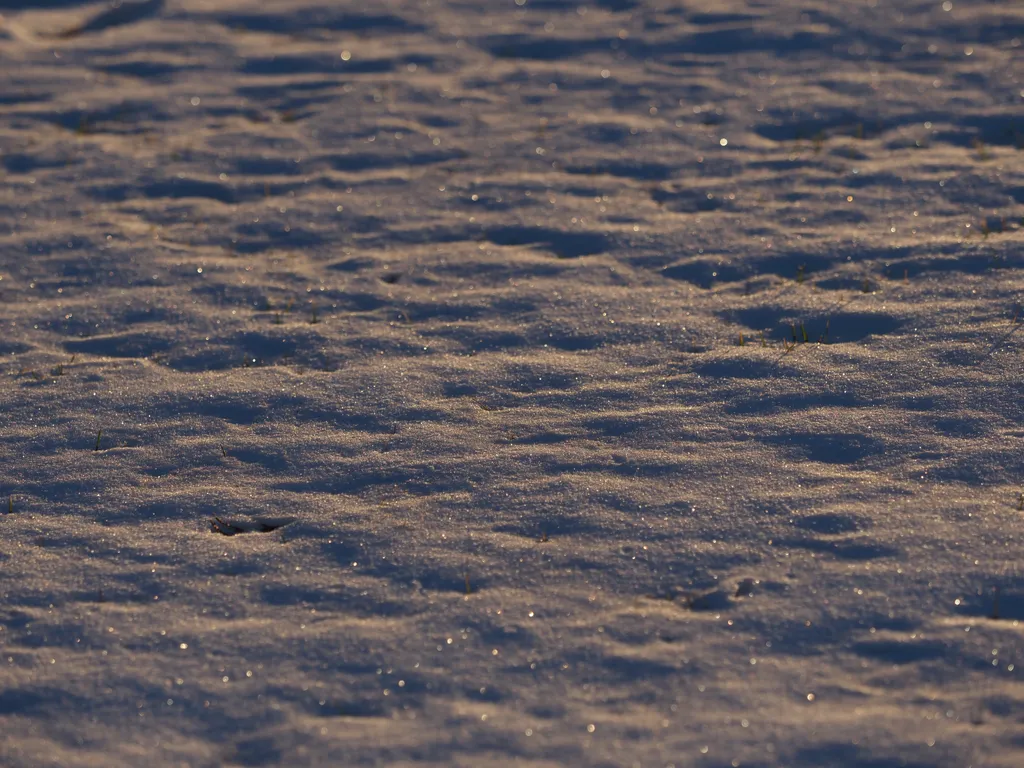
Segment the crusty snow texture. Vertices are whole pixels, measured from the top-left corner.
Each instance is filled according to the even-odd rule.
[[[4,768],[220,766],[1005,767],[1024,765],[1024,3],[969,0],[126,0],[122,3],[0,0],[0,763]]]

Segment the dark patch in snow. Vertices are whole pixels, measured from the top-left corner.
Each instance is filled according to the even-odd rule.
[[[91,337],[65,341],[63,345],[68,352],[74,354],[129,358],[148,358],[171,349],[176,344],[173,340],[151,333],[126,333]]]
[[[797,518],[793,523],[795,527],[821,534],[830,535],[846,534],[868,529],[872,527],[870,520],[854,515],[838,513],[823,513]]]
[[[826,433],[794,432],[792,433],[757,437],[760,441],[803,460],[834,464],[853,464],[884,453],[885,445],[883,441],[868,435],[852,433]]]
[[[550,251],[561,258],[575,258],[606,252],[610,247],[610,241],[605,235],[594,232],[574,232],[537,227],[519,226],[505,226],[488,229],[484,234],[492,243],[503,246],[535,246],[541,249]]]
[[[908,640],[875,640],[859,642],[853,645],[853,651],[861,656],[894,665],[909,664],[945,658],[956,654],[940,642],[906,639]]]
[[[217,533],[227,536],[233,536],[246,533],[268,533],[282,528],[294,522],[296,518],[286,517],[268,517],[244,519],[240,518],[222,518],[215,515],[210,521],[211,532]]]

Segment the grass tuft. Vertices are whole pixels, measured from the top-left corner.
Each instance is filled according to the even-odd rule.
[[[973,148],[975,149],[978,155],[978,159],[983,162],[985,162],[991,159],[991,154],[983,141],[980,137],[975,137],[972,143]]]
[[[94,448],[94,451],[100,451],[101,440],[103,432],[101,428],[98,432]]]

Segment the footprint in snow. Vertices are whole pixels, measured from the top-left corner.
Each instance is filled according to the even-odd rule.
[[[711,611],[723,611],[732,607],[736,598],[745,598],[753,595],[756,587],[760,582],[752,578],[746,578],[739,582],[734,592],[723,588],[697,592],[688,591],[678,587],[671,588],[664,595],[652,596],[680,603],[689,610],[698,612]]]
[[[247,519],[226,519],[215,516],[210,520],[211,532],[218,533],[227,536],[232,536],[245,533],[268,533],[284,527],[295,521],[295,517],[266,517]]]

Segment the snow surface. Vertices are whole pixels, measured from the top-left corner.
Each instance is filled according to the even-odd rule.
[[[0,0],[0,499],[0,642],[0,764],[6,767],[319,766],[1024,766],[1024,510],[1024,46],[1024,3],[926,0],[487,0],[149,0],[117,4]]]

